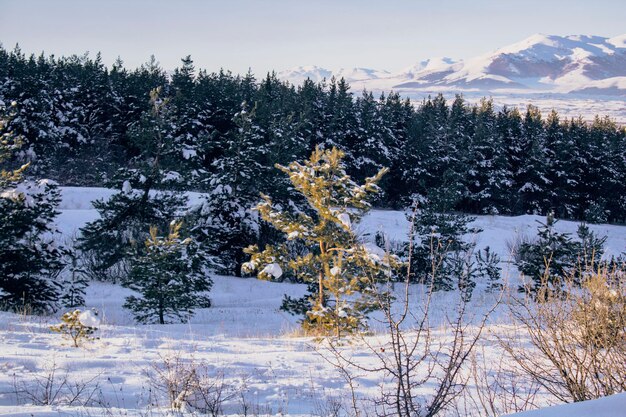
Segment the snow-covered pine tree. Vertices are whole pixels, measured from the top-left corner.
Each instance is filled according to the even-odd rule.
[[[546,211],[548,204],[548,180],[546,176],[547,166],[545,143],[545,132],[540,111],[536,107],[529,105],[522,122],[522,134],[519,145],[521,163],[517,167],[517,171],[513,173],[516,192],[518,210],[531,214],[538,214]]]
[[[457,95],[451,105],[447,125],[447,132],[442,141],[435,145],[441,148],[437,153],[441,159],[440,164],[433,160],[431,162],[436,165],[442,165],[437,169],[439,185],[435,188],[440,199],[448,201],[448,208],[453,209],[460,204],[462,198],[471,195],[467,178],[471,176],[469,172],[474,162],[466,158],[472,146],[472,139],[475,129],[474,114],[462,97]],[[461,209],[468,210],[468,207],[461,205]],[[466,202],[471,205],[471,201]]]
[[[174,320],[183,322],[193,316],[195,308],[203,308],[210,307],[210,299],[206,293],[212,288],[212,281],[204,269],[206,255],[200,246],[190,238],[182,239],[180,235],[182,222],[173,221],[170,225],[168,237],[159,237],[157,227],[151,227],[149,237],[146,241],[144,254],[133,259],[129,278],[123,285],[137,292],[138,296],[133,295],[126,298],[124,307],[130,309],[139,323],[154,323],[165,324]]]
[[[465,299],[469,299],[475,284],[476,274],[484,265],[479,264],[476,270],[473,265],[475,244],[467,236],[481,231],[469,225],[475,218],[452,211],[453,202],[447,199],[443,192],[440,199],[438,193],[433,192],[430,200],[424,199],[418,202],[418,207],[406,216],[413,224],[412,244],[406,244],[405,256],[410,258],[410,280],[432,286],[434,291],[458,289]],[[476,258],[478,262],[486,260],[484,256],[480,259]]]
[[[608,117],[602,118],[596,116],[593,124],[588,125],[586,145],[583,149],[583,158],[585,171],[583,193],[584,197],[582,218],[587,221],[595,223],[606,223],[614,215],[622,214],[624,217],[624,211],[614,211],[617,205],[611,202],[617,200],[617,196],[623,197],[626,190],[623,174],[625,164],[623,159],[625,152],[622,148],[626,141],[620,139],[619,131],[615,122]]]
[[[464,165],[468,167],[465,181],[465,189],[467,193],[467,205],[473,213],[497,214],[508,211],[502,207],[509,202],[505,193],[511,185],[510,171],[508,167],[504,143],[496,132],[497,122],[492,101],[483,99],[480,104],[475,108],[474,133],[464,153]]]
[[[316,84],[308,78],[298,89],[298,105],[296,109],[298,114],[298,133],[303,138],[305,147],[307,154],[311,153],[324,137],[326,127],[325,96],[325,82]]]
[[[83,262],[80,256],[80,253],[72,248],[65,249],[66,268],[64,272],[65,276],[62,282],[62,294],[60,298],[64,307],[72,308],[85,305],[85,291],[89,284],[89,282],[86,271],[83,266]]]
[[[123,279],[127,273],[127,262],[130,256],[129,246],[145,240],[147,229],[152,226],[165,227],[169,220],[180,216],[185,207],[186,197],[176,190],[180,188],[182,177],[177,171],[184,159],[182,150],[178,148],[172,134],[172,122],[167,100],[160,97],[160,89],[156,89],[151,92],[151,110],[143,115],[139,123],[131,129],[130,135],[137,154],[132,160],[129,167],[120,169],[108,185],[118,191],[107,200],[98,200],[93,202],[101,217],[82,228],[78,248],[93,261],[89,263],[89,273],[93,278],[112,281]],[[134,247],[141,252],[141,244]]]
[[[398,93],[391,93],[387,96],[381,95],[379,102],[379,122],[383,128],[382,138],[385,149],[389,154],[385,156],[389,161],[389,173],[382,178],[380,186],[385,190],[385,198],[387,202],[391,207],[398,208],[402,207],[402,198],[407,189],[406,184],[402,181],[403,173],[402,168],[406,155],[403,151],[403,144],[407,142],[409,121],[414,113],[414,108],[408,99],[402,99]]]
[[[180,149],[183,162],[178,169],[183,178],[186,185],[195,184],[194,189],[204,189],[208,173],[205,165],[206,157],[213,145],[211,141],[215,132],[209,121],[211,114],[210,106],[200,97],[194,69],[192,58],[188,56],[182,60],[182,66],[174,71],[171,82],[171,98],[170,102],[172,117],[174,123],[172,137],[175,148]]]
[[[250,111],[244,102],[241,112],[235,116],[236,130],[226,138],[224,154],[213,162],[214,171],[209,180],[210,190],[203,199],[203,203],[190,214],[191,235],[206,248],[209,253],[218,258],[215,266],[218,271],[225,274],[239,274],[246,256],[243,251],[248,246],[258,241],[258,224],[257,215],[251,211],[259,201],[258,194],[267,178],[266,171],[259,161],[267,151],[263,143],[263,130],[255,123],[254,110]]]
[[[0,114],[0,308],[38,313],[56,310],[59,293],[59,283],[55,280],[63,267],[62,250],[55,242],[56,232],[53,221],[58,213],[56,209],[60,201],[60,194],[55,183],[46,180],[28,181],[21,178],[28,165],[15,169],[10,168],[11,157],[19,148],[20,142],[13,134],[7,125],[8,116],[3,108],[3,114]]]
[[[62,131],[54,124],[55,114],[53,95],[54,86],[52,86],[50,74],[53,68],[43,55],[36,57],[32,55],[27,58],[17,45],[9,56],[6,67],[11,75],[1,83],[0,99],[8,103],[15,101],[20,103],[19,107],[12,109],[12,117],[6,121],[7,126],[22,139],[21,148],[14,153],[12,159],[21,161],[23,163],[30,162],[29,175],[42,175],[50,165],[49,156],[54,154],[58,148],[63,146]]]
[[[570,234],[557,231],[554,226],[557,222],[553,211],[547,215],[545,223],[539,223],[537,240],[521,244],[518,250],[516,266],[523,275],[531,280],[518,290],[534,293],[539,287],[546,286],[551,289],[560,290],[566,281],[579,285],[586,271],[593,270],[599,262],[603,252],[603,247],[606,237],[599,238],[584,224],[580,225],[577,232],[578,240],[574,240]]]
[[[45,152],[50,164],[47,172],[62,184],[79,184],[92,185],[99,184],[102,175],[109,171],[107,166],[115,148],[112,144],[112,126],[120,120],[108,112],[110,103],[114,100],[107,71],[99,53],[93,60],[86,54],[82,56],[73,56],[48,63],[50,67],[57,67],[51,82],[52,97],[54,109],[48,130],[60,132],[54,152]]]
[[[336,147],[345,153],[346,164],[353,165],[354,157],[353,151],[359,146],[357,131],[357,124],[355,116],[353,94],[349,91],[350,87],[343,77],[337,81],[334,77],[331,77],[324,115],[325,123],[325,132],[319,144],[328,149]]]
[[[304,329],[311,334],[341,336],[363,329],[366,325],[366,313],[376,308],[377,280],[383,269],[388,268],[390,259],[382,250],[372,244],[365,244],[358,239],[353,227],[371,207],[369,201],[379,190],[378,183],[387,170],[382,168],[375,176],[366,179],[364,185],[358,185],[347,175],[343,161],[344,153],[336,148],[324,150],[317,148],[305,163],[292,162],[288,167],[277,166],[288,175],[295,189],[304,196],[313,211],[312,216],[302,212],[292,216],[275,205],[270,197],[263,195],[264,201],[257,208],[262,218],[287,236],[288,241],[299,240],[309,250],[305,253],[293,256],[287,244],[265,247],[262,252],[255,246],[246,249],[252,259],[243,266],[244,271],[250,273],[256,270],[260,279],[280,279],[284,272],[294,275],[309,283],[310,293],[299,303],[306,311],[302,324]]]
[[[382,168],[391,164],[392,152],[388,147],[384,139],[385,127],[384,121],[379,118],[378,103],[374,98],[371,92],[364,91],[362,97],[357,98],[354,108],[356,113],[356,132],[360,140],[355,145],[353,151],[354,160],[350,170],[352,178],[360,179],[373,175]]]
[[[448,110],[445,99],[441,94],[433,99],[429,98],[425,100],[412,119],[409,128],[410,134],[403,146],[403,159],[401,163],[402,178],[405,189],[404,198],[425,197],[430,190],[440,188],[443,173],[447,166],[448,161],[444,145],[447,137],[445,128],[448,115]]]

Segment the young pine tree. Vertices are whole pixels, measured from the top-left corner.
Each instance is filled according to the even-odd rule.
[[[550,212],[547,216],[545,223],[540,223],[538,229],[538,238],[536,242],[523,243],[518,250],[518,260],[516,264],[520,272],[532,280],[526,286],[520,287],[519,291],[528,291],[534,294],[538,288],[547,287],[559,291],[567,280],[578,285],[582,282],[584,271],[595,269],[603,253],[603,247],[606,237],[598,237],[584,224],[580,225],[577,232],[579,240],[573,240],[570,234],[557,231],[554,226],[557,222],[554,216],[554,212]]]
[[[21,177],[28,165],[15,169],[9,168],[12,156],[19,147],[20,143],[7,128],[7,118],[0,114],[0,308],[13,310],[26,309],[38,313],[55,310],[59,296],[59,285],[56,278],[63,267],[62,248],[56,245],[54,239],[56,232],[53,221],[57,214],[56,208],[60,201],[60,194],[55,184],[46,180],[34,181],[26,181]]]
[[[255,123],[254,111],[249,112],[244,103],[240,112],[233,118],[237,128],[225,138],[225,153],[213,161],[214,171],[210,177],[209,185],[212,189],[205,196],[201,205],[190,214],[194,225],[191,230],[191,234],[196,240],[204,245],[208,252],[218,259],[215,266],[218,272],[225,274],[239,274],[245,257],[244,249],[251,244],[258,241],[258,220],[251,210],[258,201],[259,191],[267,177],[266,170],[258,161],[266,149],[263,144],[263,130]]]
[[[279,279],[285,271],[309,283],[310,294],[298,303],[304,310],[303,328],[309,333],[321,335],[331,334],[337,337],[366,328],[366,314],[376,308],[376,279],[390,263],[389,257],[377,247],[360,242],[352,228],[370,208],[369,199],[380,191],[377,184],[386,172],[383,168],[373,177],[367,178],[364,185],[358,185],[346,174],[342,151],[335,148],[328,150],[317,148],[305,163],[292,162],[288,167],[276,166],[288,175],[294,189],[301,193],[313,210],[312,216],[303,212],[293,215],[274,205],[270,197],[263,195],[264,201],[256,207],[262,218],[286,235],[288,241],[299,240],[307,249],[306,253],[294,256],[290,253],[288,243],[278,246],[267,246],[261,253],[256,245],[245,250],[252,256],[250,261],[242,266],[245,272],[257,271],[259,279]]]
[[[479,234],[480,230],[469,225],[475,218],[456,213],[451,210],[453,200],[442,191],[439,196],[430,200],[424,198],[421,204],[409,218],[413,223],[412,229],[414,233],[411,244],[407,244],[405,254],[410,257],[410,279],[415,282],[423,283],[432,286],[434,291],[449,291],[455,289],[459,290],[464,300],[468,301],[471,297],[477,279],[482,278],[489,281],[489,288],[497,288],[500,272],[498,265],[500,259],[488,247],[481,251],[475,252],[475,243],[468,240],[467,235]]]
[[[151,109],[143,114],[139,123],[132,127],[130,133],[131,142],[136,149],[137,155],[132,159],[129,167],[120,169],[109,185],[119,191],[106,200],[97,200],[92,203],[100,215],[100,218],[86,225],[81,231],[78,248],[93,260],[90,265],[90,274],[97,279],[115,281],[124,278],[127,272],[129,259],[132,255],[128,249],[133,243],[145,241],[147,229],[152,225],[164,226],[184,208],[186,199],[180,192],[176,192],[183,178],[176,170],[182,164],[183,155],[173,135],[173,124],[167,99],[160,99],[160,89],[151,91]]]
[[[168,237],[159,237],[157,229],[153,226],[150,230],[150,236],[145,243],[146,247],[145,254],[133,260],[129,276],[124,286],[137,292],[141,295],[127,297],[124,307],[130,309],[139,323],[155,323],[164,324],[173,320],[184,321],[194,314],[193,309],[198,308],[210,307],[210,301],[206,293],[212,288],[212,281],[205,273],[205,255],[200,246],[189,238],[181,240],[180,233],[182,222],[171,222]]]
[[[63,293],[61,297],[62,304],[66,307],[72,308],[85,305],[85,290],[89,284],[88,278],[79,253],[72,248],[65,250],[65,257],[67,264],[65,272],[65,276],[62,283],[62,289]]]

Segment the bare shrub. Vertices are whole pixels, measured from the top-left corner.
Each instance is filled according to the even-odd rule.
[[[592,270],[584,270],[582,285],[572,276],[563,278],[564,284],[563,289],[553,289],[545,278],[537,293],[537,303],[529,297],[515,298],[510,302],[510,310],[515,321],[529,336],[530,348],[519,343],[513,338],[500,338],[501,344],[525,374],[561,401],[572,402],[589,400],[621,392],[626,390],[626,271],[623,265],[610,265],[605,263]]]
[[[237,390],[224,382],[224,373],[220,370],[212,372],[208,364],[196,361],[193,357],[186,358],[179,352],[174,352],[160,357],[159,361],[154,363],[147,373],[152,389],[158,394],[166,398],[170,407],[174,410],[181,410],[192,409],[213,416],[221,415],[223,403],[237,396]]]
[[[107,266],[103,264],[100,254],[95,250],[82,250],[80,253],[81,267],[86,277],[92,281],[96,281],[116,283],[121,282],[128,276],[129,270],[128,264],[122,261],[111,266]]]
[[[431,303],[434,292],[433,285],[411,286],[410,281],[410,270],[411,260],[409,255],[407,270],[401,294],[391,301],[388,295],[393,291],[393,282],[388,281],[379,293],[378,300],[379,306],[384,315],[383,325],[387,328],[382,342],[376,338],[370,339],[361,334],[358,341],[375,357],[375,364],[371,365],[361,362],[340,345],[337,340],[327,339],[326,355],[345,378],[356,371],[381,374],[383,379],[391,382],[381,387],[381,395],[375,402],[377,416],[415,417],[431,417],[444,412],[463,391],[468,377],[463,375],[462,371],[482,333],[487,319],[500,302],[501,295],[483,316],[472,316],[465,298],[459,292],[454,316],[445,316],[445,325],[436,331],[431,324]],[[440,265],[433,261],[431,274],[436,275]],[[421,389],[428,387],[432,394],[418,395]],[[423,290],[423,294],[411,294],[419,288]],[[393,277],[394,273],[390,271],[386,276]],[[417,305],[412,304],[411,299],[417,301]],[[410,237],[415,233],[411,229]],[[408,254],[413,252],[410,246]]]
[[[538,408],[537,397],[541,386],[510,364],[507,356],[501,355],[498,360],[488,359],[484,349],[472,353],[470,361],[470,381],[469,387],[464,393],[455,406],[457,410],[457,415],[462,416],[472,415],[468,408],[472,409],[477,416],[497,416],[515,413]]]
[[[505,243],[507,249],[507,253],[511,256],[515,264],[520,264],[523,260],[523,254],[519,250],[522,245],[531,245],[536,243],[537,239],[529,236],[526,234],[518,231],[512,239],[507,239]]]
[[[53,405],[76,406],[86,406],[92,404],[95,395],[99,389],[99,385],[96,381],[99,375],[86,380],[75,380],[70,378],[68,370],[60,368],[54,359],[43,368],[41,372],[31,373],[26,376],[20,376],[14,375],[13,386],[18,404],[31,404],[41,406]]]

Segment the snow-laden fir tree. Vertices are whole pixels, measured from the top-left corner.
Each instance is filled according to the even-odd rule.
[[[20,144],[7,126],[8,115],[0,114],[0,308],[38,313],[55,310],[59,296],[59,284],[56,279],[63,267],[62,248],[56,245],[54,238],[57,232],[53,222],[58,213],[56,209],[60,201],[60,194],[55,183],[46,180],[34,181],[23,180],[22,175],[29,165],[24,165],[16,169],[10,169],[11,157],[19,148]]]
[[[124,307],[130,309],[139,323],[156,323],[163,324],[175,321],[184,322],[194,314],[194,309],[210,307],[210,301],[207,292],[212,288],[212,282],[205,270],[206,254],[199,245],[190,238],[182,239],[180,235],[182,222],[172,221],[167,237],[159,237],[157,227],[150,228],[150,237],[145,241],[145,254],[133,259],[129,276],[123,285],[139,293],[126,298]]]
[[[242,266],[245,272],[257,271],[259,279],[280,279],[284,273],[295,275],[309,284],[310,293],[300,303],[304,310],[303,328],[310,334],[341,336],[364,329],[366,325],[366,314],[377,307],[377,279],[390,265],[390,257],[374,245],[361,242],[354,231],[354,226],[371,207],[369,200],[380,191],[378,183],[387,170],[381,169],[375,176],[367,178],[363,185],[358,185],[347,175],[343,161],[344,153],[336,148],[325,150],[317,148],[305,163],[293,162],[287,166],[276,166],[287,174],[295,190],[303,195],[313,211],[312,215],[301,212],[295,215],[290,214],[275,205],[269,196],[263,196],[264,202],[256,206],[262,218],[286,235],[288,241],[298,240],[308,249],[306,253],[294,256],[289,250],[288,244],[266,246],[262,252],[256,245],[245,250],[251,255],[251,260]]]
[[[120,169],[108,185],[118,191],[107,200],[98,200],[93,202],[94,207],[100,213],[100,218],[87,224],[81,231],[82,235],[79,239],[79,249],[90,258],[89,272],[94,278],[113,281],[121,279],[126,276],[128,258],[132,256],[128,249],[132,244],[145,241],[146,231],[151,226],[163,227],[173,218],[177,217],[185,206],[186,198],[178,191],[183,178],[177,170],[180,166],[184,156],[173,135],[173,123],[171,119],[167,100],[160,97],[160,89],[156,89],[151,92],[151,110],[145,113],[138,124],[131,129],[131,139],[135,147],[137,155],[132,159],[129,167]],[[141,244],[134,245],[141,252]]]
[[[474,121],[473,134],[470,140],[465,143],[462,161],[468,172],[463,181],[466,201],[465,206],[471,208],[471,212],[477,213],[498,214],[507,210],[502,208],[506,202],[506,193],[512,184],[512,176],[508,164],[505,143],[497,132],[497,120],[492,101],[483,99],[480,104],[473,109]]]
[[[263,130],[255,123],[254,111],[250,111],[244,102],[241,111],[233,118],[238,128],[226,138],[224,154],[213,161],[213,172],[210,177],[209,186],[211,190],[203,197],[202,204],[191,213],[192,236],[205,246],[207,251],[217,258],[215,266],[220,273],[229,274],[239,274],[245,258],[244,249],[258,240],[258,217],[252,210],[259,200],[259,192],[268,178],[266,170],[259,162],[266,149],[263,143]]]

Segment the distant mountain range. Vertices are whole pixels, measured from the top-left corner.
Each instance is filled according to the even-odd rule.
[[[422,90],[447,92],[456,91],[468,91],[524,94],[537,93],[579,94],[617,98],[626,97],[626,34],[610,38],[595,36],[560,36],[536,34],[522,41],[467,60],[454,60],[450,58],[433,58],[420,62],[397,73],[365,68],[342,69],[335,72],[315,66],[300,67],[278,73],[278,77],[294,84],[300,84],[308,78],[314,81],[342,77],[352,85],[353,89],[418,91]]]

